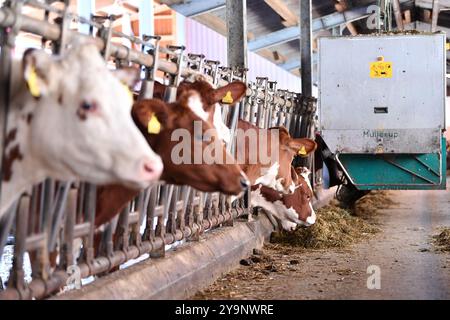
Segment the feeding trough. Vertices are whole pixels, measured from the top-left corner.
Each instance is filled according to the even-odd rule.
[[[361,190],[390,189],[446,189],[446,141],[444,137],[445,123],[446,77],[446,38],[444,33],[421,34],[395,34],[348,37],[324,37],[319,40],[320,61],[319,66],[319,86],[320,134],[350,184]]]

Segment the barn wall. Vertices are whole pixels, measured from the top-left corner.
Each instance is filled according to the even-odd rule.
[[[201,53],[206,55],[207,59],[214,60],[219,60],[223,65],[227,65],[227,42],[225,37],[194,20],[187,18],[185,22],[185,31],[187,52],[192,53]],[[278,88],[290,90],[296,92],[301,92],[301,82],[300,78],[286,71],[269,61],[252,52],[249,52],[248,60],[249,68],[248,79],[253,82],[259,76],[269,77],[269,80],[278,82]]]

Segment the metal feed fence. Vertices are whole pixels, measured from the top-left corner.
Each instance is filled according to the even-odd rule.
[[[63,288],[72,287],[85,278],[105,275],[125,263],[147,254],[151,257],[163,257],[168,247],[182,241],[198,241],[205,231],[222,226],[231,226],[236,219],[246,217],[251,220],[253,214],[249,207],[249,194],[231,204],[230,197],[217,193],[203,193],[186,186],[167,185],[160,183],[142,192],[111,222],[106,225],[101,235],[100,250],[95,253],[95,231],[96,185],[79,182],[73,183],[47,180],[33,187],[16,202],[0,222],[0,258],[8,238],[14,238],[14,257],[6,288],[0,290],[0,299],[42,299],[58,293]],[[235,80],[247,82],[246,70],[221,67],[220,62],[207,60],[202,54],[184,54],[184,47],[159,47],[159,36],[145,36],[141,39],[130,37],[112,30],[111,21],[115,17],[85,19],[47,4],[35,1],[7,1],[0,10],[1,50],[1,118],[0,129],[4,138],[9,104],[10,69],[15,38],[20,31],[27,32],[43,37],[43,44],[50,42],[54,53],[62,53],[66,44],[76,39],[94,39],[106,60],[114,58],[118,66],[136,64],[142,67],[144,76],[139,99],[152,97],[156,71],[163,71],[168,85],[164,100],[171,101],[176,100],[176,89],[183,77],[202,75],[215,85],[219,86]],[[291,92],[277,89],[276,83],[259,77],[256,82],[248,83],[247,98],[236,107],[224,108],[223,116],[234,133],[239,117],[263,128],[281,125],[287,127],[293,136],[299,136],[301,117],[314,115],[315,109],[315,99]],[[26,4],[45,11],[44,20],[38,20],[22,14],[22,8]],[[112,35],[126,38],[142,47],[141,52],[110,42]],[[70,21],[91,25],[91,35],[86,35],[67,29]],[[25,252],[30,256],[31,281],[25,281],[24,258]],[[50,11],[61,17],[54,23],[47,21]],[[236,147],[234,142],[227,146],[230,152]],[[166,59],[160,59],[160,54],[166,54]]]

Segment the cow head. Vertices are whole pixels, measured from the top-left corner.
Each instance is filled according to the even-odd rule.
[[[291,172],[291,163],[296,155],[300,155],[305,157],[314,152],[317,146],[313,140],[304,138],[296,139],[291,138],[288,132],[284,127],[280,127],[268,129],[260,129],[250,123],[240,120],[237,127],[245,133],[249,130],[254,130],[260,132],[264,131],[264,135],[267,136],[267,142],[262,142],[267,144],[266,150],[261,150],[261,141],[257,142],[257,146],[251,146],[246,143],[240,143],[238,140],[238,153],[246,153],[246,158],[245,171],[253,185],[260,184],[286,194],[293,193],[295,189],[295,182],[292,177]],[[264,162],[252,163],[252,159],[261,158],[265,152],[269,153],[269,163]],[[279,140],[273,141],[274,138]]]
[[[131,69],[119,70],[113,73],[108,68],[94,44],[84,44],[71,48],[63,57],[57,58],[47,55],[44,51],[28,50],[23,57],[23,75],[28,88],[28,103],[33,104],[31,118],[29,122],[29,152],[48,177],[63,180],[78,179],[98,184],[121,183],[136,188],[145,188],[150,182],[158,179],[162,171],[162,160],[152,151],[134,124],[130,112],[133,101],[129,88],[139,80],[139,71]]]
[[[292,179],[295,184],[295,191],[291,194],[285,194],[269,187],[261,185],[256,185],[252,187],[252,205],[261,207],[274,216],[279,220],[282,228],[287,231],[294,231],[297,226],[312,226],[316,221],[316,215],[311,203],[313,194],[309,180],[310,171],[305,168],[299,168],[295,169],[291,166],[291,171]]]
[[[279,168],[276,180],[276,189],[285,193],[293,193],[297,185],[293,174],[291,174],[291,165],[295,156],[307,157],[317,149],[317,145],[314,140],[305,138],[299,138],[295,139],[291,137],[287,129],[283,127],[276,127],[269,130],[279,130]]]
[[[161,179],[168,183],[180,185],[189,185],[201,191],[208,192],[214,192],[219,191],[229,195],[238,195],[249,186],[247,179],[242,173],[240,168],[226,151],[225,147],[213,125],[208,121],[209,117],[208,108],[204,106],[206,102],[197,91],[190,89],[181,92],[177,102],[169,104],[158,99],[144,100],[136,102],[132,112],[134,120],[154,151],[160,155],[164,163],[164,171]],[[203,154],[214,143],[223,156],[213,163],[202,160],[196,162],[194,154],[199,151]],[[186,137],[188,138],[188,150],[180,151],[179,147]],[[187,156],[188,161],[179,162],[177,158],[181,151],[183,158]],[[207,135],[211,139],[204,139]]]
[[[247,87],[245,83],[238,81],[233,82],[225,86],[214,89],[212,85],[201,77],[197,77],[194,82],[183,81],[178,88],[178,93],[179,95],[188,90],[194,90],[199,93],[205,110],[208,116],[208,121],[213,124],[217,130],[219,138],[227,144],[231,142],[231,131],[224,123],[222,116],[222,110],[221,105],[233,105],[239,103],[245,95],[247,90]]]

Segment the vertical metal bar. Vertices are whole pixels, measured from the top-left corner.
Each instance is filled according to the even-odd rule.
[[[158,197],[160,186],[156,186],[151,189],[146,213],[147,215],[146,229],[145,229],[143,237],[144,240],[154,241],[155,235],[155,230],[154,221],[156,216],[155,214],[155,210],[158,203]]]
[[[13,204],[3,217],[0,220],[0,261],[1,261],[3,254],[4,246],[5,246],[13,224],[17,209],[18,204],[18,200],[13,203]]]
[[[300,25],[301,41],[300,39],[301,47],[301,66],[302,96],[311,97],[313,93],[313,72],[312,49],[312,0],[304,0],[300,2]],[[312,114],[309,112],[302,115],[300,123],[296,123],[301,125],[296,131],[294,137],[310,137],[312,121]],[[304,159],[296,159],[297,165],[302,165],[310,168],[310,158]]]
[[[431,32],[436,32],[437,29],[438,19],[440,11],[440,7],[439,0],[433,0],[432,19],[431,28]]]
[[[142,40],[144,35],[153,35],[155,34],[154,29],[154,13],[153,0],[140,0],[139,3],[139,33]]]
[[[84,209],[85,221],[89,222],[90,224],[89,234],[87,236],[87,241],[85,242],[86,246],[84,250],[84,258],[87,263],[91,264],[94,257],[94,243],[95,221],[96,199],[96,186],[92,184],[86,184],[85,189],[85,197],[83,207]]]
[[[145,76],[142,81],[141,90],[139,96],[139,100],[145,99],[149,99],[153,98],[154,92],[154,82],[156,78],[156,74],[158,70],[159,52],[160,43],[161,37],[157,36],[156,38],[155,36],[144,35],[143,40],[147,42],[154,39],[154,47],[148,50],[147,49],[147,53],[153,56],[153,66],[144,68],[145,72]],[[146,48],[143,44],[142,51],[146,52]]]
[[[59,233],[60,229],[63,219],[63,214],[65,209],[69,191],[70,187],[70,183],[61,183],[58,187],[57,196],[56,194],[56,199],[52,208],[53,216],[52,227],[51,225],[48,247],[50,253],[55,249],[57,237]]]
[[[311,0],[304,0],[300,2],[300,25],[301,41],[300,39],[301,47],[301,66],[302,94],[305,96],[312,96],[313,92],[313,72],[312,49],[312,11]],[[302,122],[302,131],[299,133],[303,136],[306,136],[308,132],[306,122],[304,127]]]
[[[247,68],[247,20],[246,22],[247,14],[247,9],[246,0],[226,0],[226,17],[228,29],[227,37],[228,45],[228,66],[232,68],[237,67]]]
[[[16,220],[16,228],[14,254],[13,263],[13,267],[11,271],[11,275],[8,284],[8,288],[15,289],[17,290],[22,299],[30,298],[28,296],[29,291],[28,291],[24,277],[25,273],[23,268],[24,260],[24,256],[26,249],[27,226],[29,209],[30,205],[30,196],[23,196],[19,202],[19,207]]]
[[[138,221],[132,225],[131,236],[132,244],[137,246],[138,248],[141,244],[141,239],[140,228],[143,220],[144,210],[145,205],[144,202],[146,198],[147,191],[145,190],[141,192],[140,193],[136,200],[136,206],[135,210],[138,214]]]
[[[393,8],[394,14],[396,21],[397,29],[401,31],[405,30],[404,29],[403,18],[400,4],[399,0],[393,0]],[[435,1],[437,0],[433,0]],[[434,13],[434,10],[433,11]]]
[[[89,19],[95,12],[95,0],[85,0],[81,1],[77,1],[77,7],[78,15],[87,19]],[[85,24],[79,23],[78,28],[79,33],[88,34],[90,33],[90,26]],[[145,2],[150,2],[148,1],[142,1]]]
[[[61,250],[60,262],[59,267],[65,269],[73,265],[75,261],[73,251],[74,231],[74,227],[76,223],[77,199],[77,189],[70,189],[68,196],[67,205],[65,208],[66,217],[65,222],[63,242]]]
[[[131,203],[129,203],[121,212],[119,216],[119,220],[118,225],[116,230],[115,239],[116,240],[114,245],[116,250],[121,250],[125,252],[127,252],[129,245],[129,219],[130,207]]]
[[[311,98],[312,94],[313,84],[312,72],[313,74],[312,64],[313,66],[312,57],[312,11],[311,0],[304,0],[300,2],[300,40],[301,62],[302,70],[301,68],[302,80],[302,94]]]
[[[0,77],[0,149],[0,181],[3,179],[3,153],[5,149],[5,139],[7,132],[7,121],[10,104],[11,84],[12,48],[14,47],[15,35],[18,30],[18,23],[16,20],[15,27],[11,28],[1,28],[0,41],[1,46]],[[22,5],[21,1],[8,1],[3,5],[9,7],[17,13],[21,12]],[[1,184],[0,182],[0,201],[1,201]]]

